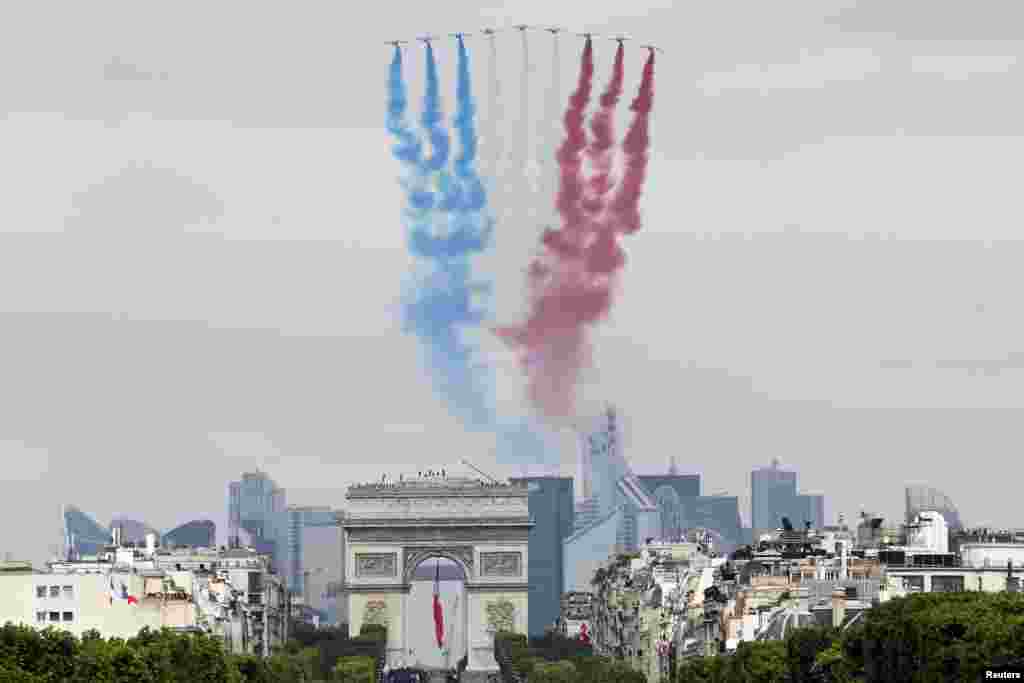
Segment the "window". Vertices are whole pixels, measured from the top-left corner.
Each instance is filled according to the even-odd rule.
[[[42,622],[40,623],[46,622],[47,614],[45,611],[36,611],[36,618],[37,622]]]
[[[68,599],[72,599],[74,595],[73,585],[66,585],[62,587],[62,589],[64,598]]]
[[[60,594],[60,586],[50,586],[49,591],[49,598],[59,598]]]
[[[47,594],[47,586],[37,586],[36,588],[37,598],[46,598]]]
[[[64,611],[63,614],[63,621],[65,622],[69,622],[73,621],[73,613],[69,611]]]
[[[49,622],[60,622],[60,612],[56,611],[50,611],[49,614]]]

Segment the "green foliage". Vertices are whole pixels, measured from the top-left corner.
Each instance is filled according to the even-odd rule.
[[[331,681],[338,683],[374,683],[376,676],[376,663],[372,657],[344,657],[339,659],[332,671]]]
[[[839,641],[839,633],[830,627],[811,627],[796,629],[788,633],[784,643],[786,666],[792,683],[802,683],[814,681],[813,675],[818,654],[832,647],[834,641]]]
[[[981,680],[985,669],[998,665],[1024,662],[1024,594],[964,592],[916,594],[886,602],[868,611],[857,625],[841,633],[831,628],[805,628],[790,630],[784,642],[741,643],[733,656],[687,659],[677,668],[676,683],[696,682],[771,681],[853,683],[888,683],[892,681],[919,683],[958,680]]]
[[[529,678],[530,683],[574,683],[578,680],[576,668],[571,661],[567,661],[545,662],[537,659]]]
[[[315,680],[317,651],[309,647],[290,654],[284,649],[269,658],[231,655],[225,652],[220,639],[204,634],[180,634],[166,629],[157,631],[145,628],[131,639],[110,638],[105,641],[97,631],[86,631],[80,639],[67,632],[50,629],[41,631],[8,623],[0,629],[0,681],[7,683],[167,683],[310,683]]]
[[[371,624],[363,624],[360,630],[359,638],[374,640],[387,640],[387,630],[386,626],[379,624]]]

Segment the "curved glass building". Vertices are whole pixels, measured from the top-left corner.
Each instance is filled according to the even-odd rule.
[[[183,546],[212,548],[216,546],[216,526],[214,522],[209,520],[192,520],[164,534],[161,539],[161,545],[165,547]]]
[[[949,529],[962,529],[963,525],[958,510],[950,498],[941,491],[926,485],[911,485],[906,487],[906,520],[908,524],[912,523],[919,513],[925,511],[935,511],[941,513]]]
[[[65,505],[63,513],[65,543],[68,549],[76,557],[97,555],[107,546],[112,543],[112,536],[110,532],[74,505]]]

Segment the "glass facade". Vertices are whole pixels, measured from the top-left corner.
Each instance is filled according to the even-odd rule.
[[[65,538],[67,547],[76,557],[97,555],[107,546],[112,543],[112,537],[109,531],[79,509],[71,504],[64,507]]]
[[[758,533],[774,530],[782,526],[781,517],[789,517],[794,511],[794,501],[797,495],[797,473],[783,468],[776,460],[771,467],[754,470],[751,474],[751,514],[752,528]]]
[[[273,515],[285,509],[285,491],[279,487],[264,473],[258,471],[253,473],[243,473],[241,481],[229,483],[229,544],[234,545],[239,544],[242,530],[246,531],[254,544],[260,545],[259,541],[264,540],[263,545],[274,540],[272,534],[268,533],[273,522]]]
[[[165,547],[182,546],[216,548],[216,524],[209,520],[194,520],[175,528],[162,536],[161,545]]]
[[[565,582],[563,548],[563,542],[573,533],[574,519],[574,490],[572,477],[529,477],[511,480],[528,483],[529,491],[528,505],[530,517],[534,524],[530,531],[528,546],[529,599],[528,608],[528,631],[530,635],[543,635],[546,627],[553,625],[559,616],[562,587]]]

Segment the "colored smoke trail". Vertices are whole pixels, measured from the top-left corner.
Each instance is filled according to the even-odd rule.
[[[422,153],[420,142],[410,129],[406,117],[408,103],[402,65],[402,49],[396,46],[389,71],[388,90],[388,108],[386,122],[386,128],[397,141],[392,151],[395,158],[407,164],[418,164]]]
[[[645,64],[638,94],[631,104],[631,110],[634,114],[634,119],[623,141],[625,168],[622,181],[612,202],[610,209],[615,216],[615,228],[626,235],[635,232],[642,226],[638,207],[642,192],[647,169],[649,144],[649,117],[653,106],[654,84],[654,51],[652,50]]]
[[[421,117],[421,124],[428,136],[432,147],[431,157],[425,160],[422,168],[424,172],[429,173],[439,171],[447,165],[449,151],[449,135],[443,124],[443,116],[441,110],[438,73],[432,46],[428,41],[426,48],[426,89]]]
[[[590,214],[598,213],[605,208],[605,196],[611,188],[612,181],[610,177],[612,161],[611,149],[614,144],[614,112],[622,93],[624,77],[624,49],[621,42],[616,50],[612,76],[600,100],[600,109],[592,116],[591,123],[592,142],[587,150],[587,156],[591,164],[591,176],[588,181],[587,193],[583,200],[584,207]]]
[[[521,206],[526,212],[528,222],[532,225],[535,219],[536,207],[530,196],[537,190],[538,177],[532,142],[532,122],[530,118],[530,80],[531,62],[529,48],[529,43],[526,31],[520,31],[522,61],[520,79],[520,114],[521,138],[520,142],[522,155],[520,165],[522,195],[518,199]]]
[[[492,423],[487,370],[477,363],[477,349],[462,338],[465,329],[479,324],[486,316],[476,300],[490,291],[485,284],[474,281],[470,261],[487,247],[490,239],[490,226],[483,211],[486,206],[486,195],[475,169],[476,137],[474,117],[475,111],[470,87],[468,56],[460,44],[457,92],[457,111],[453,122],[462,151],[454,163],[454,175],[446,170],[449,154],[449,135],[444,127],[436,65],[432,49],[427,45],[427,79],[421,123],[432,143],[432,157],[419,160],[416,177],[407,186],[409,204],[404,214],[409,231],[409,249],[419,260],[419,268],[404,293],[403,309],[405,329],[418,337],[423,347],[436,389],[467,427],[488,428]],[[436,179],[436,185],[433,189],[424,182],[429,174]]]
[[[610,205],[599,216],[589,216],[581,207],[581,154],[586,145],[583,115],[590,93],[593,70],[591,45],[589,40],[584,49],[579,80],[565,116],[566,139],[558,153],[562,182],[557,204],[563,222],[560,231],[546,231],[544,238],[548,258],[535,261],[530,269],[531,311],[524,326],[497,328],[496,333],[524,353],[523,367],[527,377],[529,398],[547,418],[555,420],[573,416],[577,381],[590,359],[586,333],[587,326],[601,320],[610,308],[616,272],[625,262],[617,237],[640,228],[638,205],[646,172],[649,116],[653,102],[653,51],[645,65],[640,90],[631,107],[635,117],[623,142],[626,169]],[[606,95],[611,98],[619,87],[614,74]],[[594,136],[600,146],[603,132]]]
[[[568,108],[563,119],[566,137],[557,154],[560,170],[560,188],[556,201],[556,207],[563,221],[562,235],[578,243],[586,218],[581,209],[582,189],[582,154],[586,146],[586,134],[584,126],[585,112],[591,96],[594,69],[592,43],[588,37],[582,55],[580,72],[575,92],[571,95]],[[545,244],[557,251],[568,249],[574,245],[553,238],[556,233],[548,231],[544,239]]]
[[[498,203],[494,208],[495,212],[500,211],[501,204],[498,200],[501,193],[501,189],[497,179],[501,177],[503,170],[502,166],[504,150],[498,124],[502,99],[498,65],[498,59],[495,35],[491,33],[488,37],[489,56],[488,73],[489,86],[488,93],[489,98],[487,110],[488,127],[487,136],[485,143],[486,159],[484,175],[489,181],[489,188],[492,204]]]

